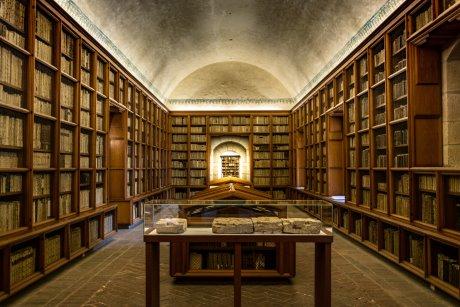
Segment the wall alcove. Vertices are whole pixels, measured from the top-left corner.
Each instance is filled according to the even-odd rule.
[[[250,180],[250,166],[249,143],[248,137],[243,137],[224,136],[220,137],[214,137],[211,139],[210,162],[210,179],[211,181],[216,179],[223,178],[222,165],[223,157],[239,157],[238,161],[239,167],[238,174],[240,179]]]

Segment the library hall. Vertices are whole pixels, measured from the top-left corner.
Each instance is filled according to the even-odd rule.
[[[460,306],[460,0],[0,0],[0,306],[146,306],[150,307],[241,306],[386,306]]]

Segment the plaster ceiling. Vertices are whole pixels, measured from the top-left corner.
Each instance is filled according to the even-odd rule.
[[[73,0],[79,8],[113,43],[137,68],[153,86],[157,95],[164,101],[168,99],[202,99],[208,103],[213,99],[220,101],[224,99],[272,99],[274,104],[278,98],[293,98],[294,103],[302,94],[302,90],[331,60],[388,0],[185,0]],[[62,4],[65,0],[55,0]]]

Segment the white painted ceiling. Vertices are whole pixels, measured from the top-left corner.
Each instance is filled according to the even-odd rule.
[[[222,103],[225,99],[243,101],[247,99],[266,99],[267,103],[261,108],[272,109],[278,98],[298,98],[302,90],[380,8],[387,0],[153,0],[72,0],[89,18],[139,70],[156,89],[160,96],[170,99],[186,99],[203,100],[207,106]],[[167,103],[168,107],[174,109],[174,103]]]

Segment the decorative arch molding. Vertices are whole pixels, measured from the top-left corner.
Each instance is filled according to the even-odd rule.
[[[243,137],[223,136],[221,137],[214,137],[211,139],[210,162],[210,181],[217,179],[222,178],[222,171],[221,156],[225,155],[230,152],[240,156],[239,169],[240,178],[250,181],[250,164],[249,145],[249,141],[248,137]]]

